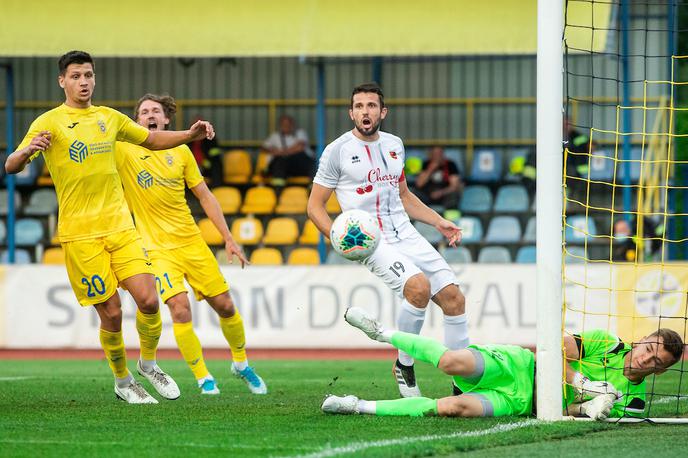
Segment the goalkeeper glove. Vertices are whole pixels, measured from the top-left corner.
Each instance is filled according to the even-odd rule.
[[[602,395],[610,394],[617,398],[621,397],[621,393],[614,387],[614,385],[608,382],[596,381],[592,381],[578,372],[574,376],[572,384],[581,400],[587,397],[596,397]]]
[[[589,401],[582,403],[580,409],[581,413],[595,420],[603,420],[609,417],[609,415],[616,399],[614,394],[605,394],[596,397]]]

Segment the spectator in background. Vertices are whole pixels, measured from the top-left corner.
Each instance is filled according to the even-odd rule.
[[[460,197],[464,187],[464,183],[456,164],[444,156],[444,149],[438,145],[430,149],[428,153],[428,159],[423,162],[423,167],[416,179],[415,185],[416,189],[416,193],[423,203],[427,205],[437,205],[442,206],[446,209],[453,209],[458,208]]]
[[[197,140],[192,142],[187,145],[192,152],[198,166],[201,171],[203,176],[210,179],[210,187],[223,186],[223,162],[222,164],[223,151],[218,145],[216,138],[214,136],[211,140],[207,139]],[[202,119],[199,115],[193,119],[198,120]]]
[[[294,118],[288,115],[282,115],[279,120],[279,130],[272,133],[263,144],[263,149],[272,156],[268,166],[268,175],[272,177],[271,184],[275,186],[285,186],[287,177],[298,176],[305,176],[312,177],[315,164],[314,156],[309,144],[307,133],[302,129],[297,129]]]
[[[650,217],[644,217],[642,231],[642,245],[638,246],[639,239],[636,234],[637,230],[637,219],[633,218],[630,222],[624,219],[617,220],[614,224],[614,244],[612,258],[615,261],[624,261],[633,262],[637,260],[637,252],[642,250],[646,257],[646,260],[654,257],[660,250],[664,233],[663,229],[663,225],[658,225]]]

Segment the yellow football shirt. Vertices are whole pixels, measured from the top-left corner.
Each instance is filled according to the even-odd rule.
[[[51,145],[43,154],[49,171],[54,182],[59,205],[58,234],[62,242],[100,237],[134,227],[124,196],[114,157],[115,143],[119,140],[139,144],[147,139],[149,131],[116,110],[106,107],[92,106],[85,109],[72,108],[64,104],[41,115],[33,122],[18,149],[25,148],[40,131],[51,131]],[[40,151],[30,158],[35,159]]]
[[[143,239],[144,245],[148,250],[170,249],[186,245],[192,242],[200,233],[186,201],[185,194],[186,186],[192,188],[203,182],[203,177],[189,148],[185,144],[169,150],[151,151],[142,147],[118,141],[116,155],[117,165],[128,201],[134,214],[137,228]]]

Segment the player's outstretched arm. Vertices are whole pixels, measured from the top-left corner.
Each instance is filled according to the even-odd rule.
[[[405,210],[411,218],[433,226],[448,240],[448,244],[453,247],[461,241],[461,229],[452,222],[447,220],[426,205],[414,194],[409,189],[405,179],[399,182],[399,194]]]
[[[177,146],[197,140],[201,140],[205,138],[210,139],[214,138],[215,134],[212,124],[206,121],[198,121],[193,124],[189,130],[181,131],[150,131],[146,140],[140,145],[151,150],[160,150],[173,148]]]
[[[225,249],[227,253],[229,262],[232,263],[234,254],[239,259],[242,268],[249,263],[243,251],[234,240],[225,220],[220,204],[210,190],[205,182],[202,182],[190,189],[199,201],[204,211],[207,216],[218,230],[222,236],[225,243]]]
[[[6,158],[5,169],[8,174],[13,174],[21,172],[34,154],[40,151],[44,151],[50,147],[51,141],[51,133],[48,131],[42,131],[32,138],[31,142],[25,147],[13,152]]]
[[[307,206],[307,210],[308,216],[313,222],[320,232],[327,237],[329,237],[330,230],[333,222],[326,210],[327,201],[334,190],[315,183],[314,183],[312,187]]]

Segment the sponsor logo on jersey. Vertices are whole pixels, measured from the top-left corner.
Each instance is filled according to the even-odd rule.
[[[84,143],[76,139],[69,147],[69,156],[71,160],[77,163],[81,163],[85,160],[88,155],[88,146]]]
[[[144,189],[146,189],[152,186],[153,182],[153,178],[151,174],[147,171],[145,170],[141,170],[137,175],[137,183]]]
[[[77,125],[79,124],[79,122],[76,122],[72,123],[73,124],[67,126],[67,128],[72,129]]]
[[[392,158],[393,159],[398,159],[398,156],[396,152],[394,151],[390,151],[389,154]]]
[[[367,179],[369,183],[388,183],[394,186],[398,186],[400,175],[398,174],[393,174],[389,173],[383,174],[379,168],[369,170],[367,175]]]
[[[105,123],[101,120],[98,120],[97,123],[102,133],[106,133],[106,127]]]
[[[369,184],[365,186],[357,187],[356,190],[357,194],[361,195],[372,192],[373,188],[373,184]]]

